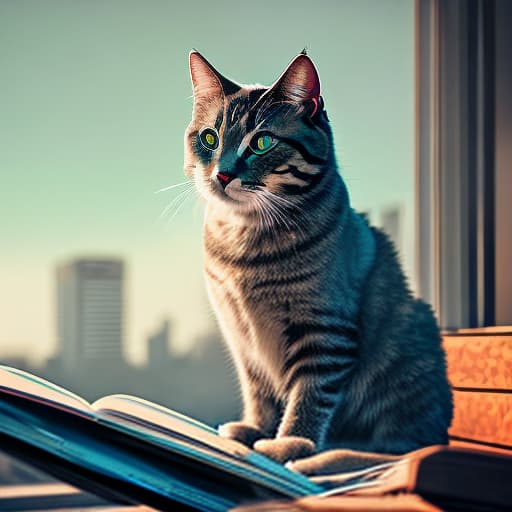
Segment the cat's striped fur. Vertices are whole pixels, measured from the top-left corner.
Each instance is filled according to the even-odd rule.
[[[298,55],[272,87],[240,86],[221,76],[199,53],[191,52],[190,64],[194,93],[194,114],[185,136],[185,169],[207,201],[204,230],[205,272],[210,299],[237,368],[243,396],[244,410],[243,420],[225,425],[221,432],[250,444],[259,437],[275,438],[273,442],[258,442],[255,447],[278,459],[292,458],[312,450],[335,446],[394,453],[400,453],[433,443],[445,443],[452,412],[452,401],[438,329],[429,306],[411,296],[393,246],[383,233],[373,228],[350,207],[348,194],[337,168],[330,125],[323,107],[318,77],[312,61],[304,54]],[[260,155],[259,147],[271,142],[272,147]],[[205,139],[205,129],[211,130],[212,137]]]

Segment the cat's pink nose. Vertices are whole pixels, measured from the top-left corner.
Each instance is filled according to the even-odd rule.
[[[217,173],[217,178],[224,189],[234,178],[234,176],[228,174],[222,173],[218,172],[220,173]]]

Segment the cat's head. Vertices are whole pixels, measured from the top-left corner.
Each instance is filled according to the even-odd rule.
[[[320,81],[313,62],[304,52],[296,57],[271,87],[239,85],[221,75],[197,51],[190,54],[190,71],[194,93],[193,118],[185,133],[185,173],[193,178],[200,193],[211,203],[229,205],[242,214],[258,211],[269,201],[292,205],[302,201],[320,182],[327,167],[332,153],[331,132],[320,94]]]

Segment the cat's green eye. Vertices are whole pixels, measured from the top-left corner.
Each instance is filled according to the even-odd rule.
[[[260,155],[264,154],[274,147],[277,142],[275,138],[271,134],[265,133],[267,134],[257,134],[253,139],[250,145],[252,150],[255,154]]]
[[[199,135],[199,139],[203,147],[209,151],[213,151],[217,149],[219,145],[219,138],[218,134],[216,130],[212,128],[206,128],[201,131]]]

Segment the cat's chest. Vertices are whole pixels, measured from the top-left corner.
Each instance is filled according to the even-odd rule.
[[[250,359],[257,365],[262,365],[274,373],[278,372],[282,364],[285,338],[284,333],[290,321],[290,312],[293,298],[284,290],[271,286],[265,286],[268,282],[270,273],[265,271],[259,272],[254,269],[235,269],[231,267],[217,264],[214,271],[207,269],[206,278],[217,317],[227,329],[226,338],[234,337],[232,344],[234,349],[243,352],[244,357]],[[217,277],[222,275],[222,280]]]
[[[244,232],[239,233],[235,240],[232,232],[227,231],[224,236],[220,236],[221,229],[214,231],[212,222],[205,234],[205,273],[211,300],[227,341],[232,350],[243,353],[244,358],[259,366],[279,381],[286,348],[286,328],[297,321],[297,316],[302,317],[301,308],[310,307],[314,301],[314,290],[318,289],[319,285],[317,272],[303,263],[301,255],[292,250],[286,258],[282,257],[284,248],[294,242],[289,239],[283,240],[284,247],[276,247],[263,240],[258,243],[244,244]]]

